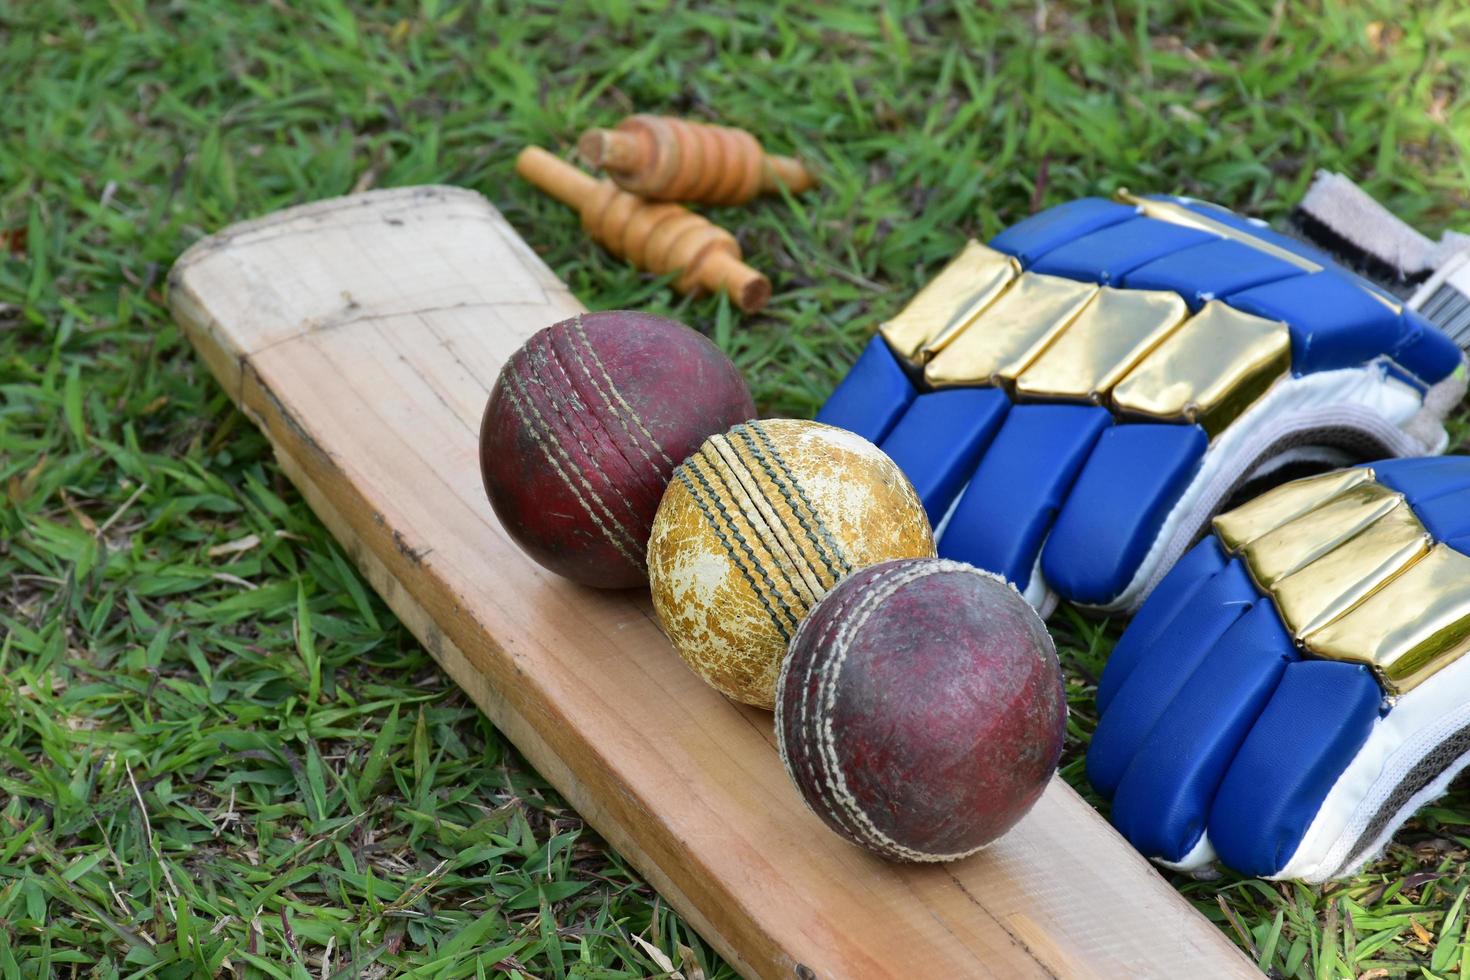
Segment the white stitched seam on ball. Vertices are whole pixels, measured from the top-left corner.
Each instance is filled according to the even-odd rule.
[[[866,836],[840,811],[833,787],[833,781],[825,765],[826,759],[821,750],[821,718],[812,715],[822,698],[823,686],[822,671],[824,664],[820,657],[812,656],[807,683],[803,688],[804,697],[801,729],[808,744],[809,767],[813,784],[820,792],[819,801],[832,822],[846,829],[861,841]],[[861,606],[873,590],[902,571],[902,566],[895,566],[876,573],[864,586],[866,592],[852,590],[850,595],[844,591],[839,606],[834,610],[818,642],[819,649],[826,649],[834,632],[843,629],[854,608]],[[808,693],[814,677],[816,690]]]
[[[621,411],[613,410],[614,415],[628,432],[631,440],[659,474],[663,471],[638,441],[629,424],[630,420],[646,438],[668,467],[675,466],[674,462],[644,424],[641,418],[621,394],[583,327],[582,314],[578,314],[574,319],[575,334],[592,362],[598,369],[605,387],[601,386],[586,362],[576,344],[569,345],[593,386],[603,398],[609,409],[614,409],[609,394],[621,407]]]
[[[622,555],[639,568],[644,568],[644,561],[631,552],[595,511],[555,457],[560,453],[570,469],[574,468],[564,450],[551,438],[544,419],[524,391],[519,380],[515,379],[508,390],[513,408],[559,477],[604,536]],[[629,537],[584,478],[579,476],[588,493],[625,538]],[[536,420],[535,423],[527,413],[527,408]]]
[[[587,491],[589,496],[602,508],[610,523],[619,530],[635,556],[647,554],[648,541],[639,541],[639,535],[634,530],[638,525],[638,510],[601,466],[594,467],[603,480],[607,490],[625,509],[629,516],[619,517],[604,492],[599,492],[575,464],[563,445],[556,439],[548,438],[546,443],[561,453],[566,466]],[[540,388],[562,423],[563,436],[569,435],[587,460],[597,460],[599,454],[591,447],[556,396],[549,385],[533,374],[530,381]],[[523,388],[521,393],[526,405],[540,419],[549,437],[551,432],[529,391]],[[572,408],[587,413],[587,409],[572,391]],[[645,558],[635,558],[640,569],[645,566]]]
[[[571,411],[564,407],[549,384],[533,371],[530,375],[530,381],[541,389],[546,399],[563,423],[563,431],[571,435],[584,457],[590,460],[597,460],[601,454],[588,445],[573,420],[579,415],[586,416],[590,414],[578,395],[572,382],[553,350],[548,360],[555,363],[566,380]],[[634,522],[632,526],[637,527],[641,520],[636,508],[600,466],[598,470],[605,479],[614,496],[621,502]],[[643,552],[646,548],[646,540],[640,541],[625,522],[617,522],[636,552]],[[529,393],[525,392],[527,405],[540,417],[539,411],[529,397]],[[591,490],[591,484],[578,474],[583,483]],[[568,466],[572,466],[571,459],[567,457]],[[560,448],[560,444],[553,440],[553,444]],[[607,504],[599,494],[598,499]],[[611,520],[611,507],[608,511]]]
[[[864,839],[838,809],[832,790],[832,780],[826,773],[825,760],[820,749],[820,717],[812,716],[822,696],[822,658],[812,657],[810,673],[804,693],[802,730],[807,742],[808,767],[813,785],[820,790],[820,803],[835,825],[843,827],[859,839]],[[833,632],[842,628],[855,607],[863,602],[865,593],[855,590],[843,594],[819,640],[819,648],[827,649]],[[901,572],[901,565],[877,573],[864,585],[864,589],[872,589]],[[812,685],[817,691],[810,691]]]
[[[831,765],[826,783],[817,782],[825,788],[840,782],[845,800],[840,801],[854,817],[854,821],[844,820],[836,808],[839,802],[832,793],[823,798],[834,820],[860,839],[865,839],[890,855],[923,862],[940,862],[961,859],[984,849],[989,843],[964,851],[947,854],[930,854],[900,845],[878,831],[866,814],[855,806],[855,801],[836,767],[835,738],[831,726],[831,709],[835,701],[837,677],[855,634],[861,630],[869,616],[898,589],[909,583],[940,572],[955,572],[989,579],[1003,586],[1024,602],[1024,597],[1011,581],[991,571],[948,559],[932,559],[923,568],[891,569],[867,583],[868,599],[881,587],[885,592],[865,607],[859,618],[838,642],[842,661],[831,665],[830,682],[818,692],[819,699],[826,690],[827,709],[823,715],[823,744],[830,752],[818,754],[820,762]],[[835,612],[827,632],[837,623],[847,624],[849,615],[860,605],[859,601]],[[1055,656],[1055,648],[1048,631],[1041,632]],[[853,822],[859,819],[874,833],[868,833]]]
[[[625,463],[630,473],[636,474],[640,467],[624,448],[605,418],[601,414],[592,411],[582,402],[577,383],[563,358],[557,350],[554,340],[547,338],[547,361],[559,371],[573,402],[573,408],[579,410],[588,427],[598,430],[619,459]],[[639,444],[638,449],[646,461],[646,469],[656,485],[661,485],[666,481],[655,462]],[[606,409],[616,417],[619,412],[609,402]]]
[[[935,559],[920,566],[907,568],[886,577],[881,586],[870,584],[871,591],[863,603],[855,608],[836,641],[836,655],[829,664],[822,697],[823,718],[820,745],[837,804],[860,827],[859,836],[890,852],[916,861],[933,862],[954,860],[976,852],[979,847],[952,854],[929,854],[903,845],[884,834],[861,808],[847,785],[838,763],[835,740],[832,728],[832,710],[835,705],[837,682],[848,655],[852,641],[875,611],[903,586],[941,572],[976,573],[976,569],[963,563],[942,559]]]
[[[814,765],[814,756],[810,748],[811,738],[809,732],[811,721],[810,711],[812,706],[810,690],[814,675],[820,666],[820,658],[814,654],[807,658],[805,675],[800,688],[800,711],[797,723],[797,729],[808,744],[807,761],[808,770]],[[826,620],[821,636],[815,640],[817,650],[823,649],[830,639],[833,631],[840,625],[847,610],[861,594],[842,592],[837,594],[831,616]],[[794,649],[816,617],[815,606],[798,629],[798,637],[791,642]],[[820,789],[822,785],[814,780],[814,785]]]
[[[566,400],[569,406],[564,406],[551,386],[536,372],[529,372],[529,382],[541,389],[541,393],[562,424],[562,431],[570,436],[588,460],[596,460],[601,457],[601,453],[588,445],[581,431],[596,424],[585,420],[592,419],[592,415],[576,390],[576,386],[557,353],[555,348],[547,343],[547,352],[544,356],[545,362],[559,370],[566,385]],[[609,478],[609,484],[617,498],[634,518],[634,522],[638,521],[638,510]],[[522,387],[522,393],[526,398],[526,404],[541,418],[541,413],[531,399],[531,392]],[[638,539],[632,532],[628,532],[628,539],[638,545]],[[607,479],[607,474],[603,467],[598,467],[598,472]],[[629,460],[620,453],[616,453],[625,462]],[[577,419],[584,420],[579,426]],[[623,530],[629,529],[623,524]],[[570,456],[567,461],[570,467]],[[547,433],[551,430],[547,425]],[[526,379],[520,379],[524,384]]]
[[[814,655],[806,657],[805,674],[799,680],[796,724],[797,740],[809,746],[804,758],[803,771],[814,791],[819,792],[823,790],[821,782],[815,778],[814,760],[809,744],[813,741],[808,732],[810,700],[808,693],[813,674],[818,664],[818,658]],[[798,778],[786,740],[785,731],[785,698],[781,696],[786,687],[794,659],[788,653],[778,677],[775,709],[779,751],[784,765],[793,778]],[[841,622],[844,614],[851,601],[847,592],[829,593],[819,605],[834,601],[838,602],[817,643],[819,650],[827,642],[833,629]],[[800,649],[810,625],[817,618],[815,606],[802,621],[790,645],[791,650]],[[803,803],[814,814],[820,815],[805,791],[799,793]]]
[[[735,447],[723,436],[716,436],[708,440],[704,449],[712,448],[730,475],[745,495],[741,508],[742,512],[754,511],[745,515],[753,530],[757,531],[769,553],[779,561],[783,556],[805,588],[804,604],[809,607],[828,590],[813,575],[786,523],[776,511],[774,503],[760,490],[758,478],[744,463]],[[788,582],[796,592],[796,584],[789,575],[784,575]]]
[[[892,855],[920,861],[934,860],[935,856],[902,845],[882,832],[859,806],[847,784],[837,757],[832,721],[838,680],[853,641],[874,611],[884,603],[902,586],[933,574],[941,569],[921,566],[894,569],[867,585],[868,593],[844,617],[834,648],[834,656],[827,662],[825,674],[820,677],[817,697],[823,710],[818,723],[818,755],[830,794],[828,804],[835,819],[858,838]]]

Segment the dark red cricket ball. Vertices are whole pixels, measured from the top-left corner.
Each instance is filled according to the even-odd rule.
[[[887,858],[910,861],[952,860],[974,852],[1010,829],[1040,797],[1058,763],[1065,730],[1066,704],[1055,647],[1040,617],[1010,584],[970,565],[943,559],[904,559],[871,566],[846,578],[815,606],[794,637],[778,683],[776,726],[786,769],[810,808],[840,835]]]
[[[480,427],[480,466],[486,493],[504,527],[521,548],[545,568],[586,585],[616,589],[646,584],[646,548],[652,521],[673,468],[710,436],[756,416],[750,390],[729,358],[704,336],[670,319],[630,310],[582,314],[539,331],[505,363],[490,395]]]

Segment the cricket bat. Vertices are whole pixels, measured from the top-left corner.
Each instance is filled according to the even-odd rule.
[[[171,271],[170,307],[194,347],[242,412],[268,435],[282,468],[371,584],[459,686],[581,814],[744,976],[777,978],[1256,976],[1251,963],[1058,778],[1018,827],[976,857],[944,866],[889,864],[830,834],[790,785],[776,752],[771,715],[728,702],[688,670],[659,631],[646,592],[598,592],[558,579],[521,554],[498,524],[480,486],[476,429],[501,363],[535,331],[585,309],[486,200],[467,190],[432,186],[378,191],[307,204],[227,228],[189,248]]]

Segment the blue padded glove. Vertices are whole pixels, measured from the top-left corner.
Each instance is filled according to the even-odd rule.
[[[1214,529],[1161,582],[1119,641],[1098,686],[1100,720],[1087,756],[1087,775],[1100,794],[1112,799],[1112,822],[1143,854],[1175,868],[1196,869],[1216,859],[1246,874],[1317,882],[1351,873],[1380,850],[1405,818],[1440,793],[1470,759],[1470,594],[1470,458],[1442,457],[1391,460],[1287,483],[1215,518]]]
[[[1086,198],[1046,210],[1006,230],[985,246],[973,241],[873,340],[817,417],[870,438],[890,454],[914,483],[938,532],[940,554],[1003,574],[1046,614],[1057,596],[1107,611],[1134,609],[1199,535],[1225,500],[1248,482],[1267,482],[1289,465],[1339,466],[1367,459],[1440,453],[1447,443],[1441,420],[1464,393],[1466,372],[1461,350],[1426,320],[1310,248],[1220,208],[1184,198],[1127,198],[1122,202]]]

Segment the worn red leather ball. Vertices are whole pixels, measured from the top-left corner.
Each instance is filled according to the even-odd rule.
[[[891,860],[949,861],[973,853],[1010,829],[1040,797],[1056,767],[1065,731],[1066,705],[1055,647],[1040,618],[1013,587],[998,577],[965,564],[943,559],[904,559],[871,566],[848,577],[817,604],[794,636],[778,682],[776,725],[783,762],[810,809],[842,836]]]
[[[756,415],[751,394],[733,363],[707,338],[673,320],[641,312],[611,311],[579,315],[538,332],[505,363],[490,395],[480,429],[480,471],[491,504],[509,534],[536,562],[561,575],[590,586],[620,588],[646,584],[646,549],[652,520],[674,467],[709,437]]]

